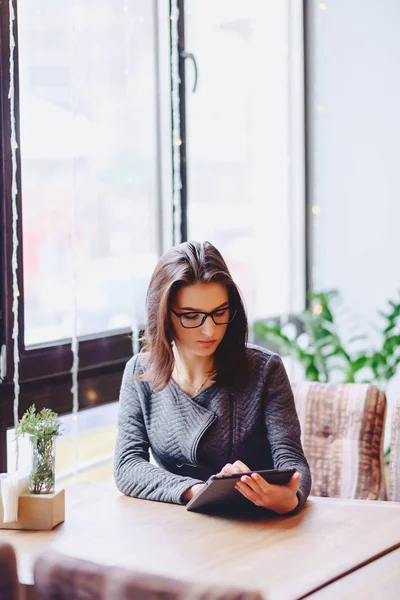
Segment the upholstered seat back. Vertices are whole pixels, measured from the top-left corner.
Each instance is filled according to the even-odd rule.
[[[35,589],[41,600],[197,600],[262,600],[262,596],[256,592],[246,591],[229,588],[208,586],[204,584],[187,582],[178,578],[178,573],[176,579],[109,566],[102,565],[49,551],[40,556],[35,563],[34,574]]]
[[[311,494],[317,496],[368,499],[373,500],[386,498],[383,470],[383,438],[386,409],[386,396],[376,386],[365,384],[329,384],[314,382],[304,382],[292,385],[297,410],[301,426],[303,447],[310,466],[313,481]]]
[[[0,543],[0,600],[18,600],[20,597],[20,587],[18,581],[17,572],[16,557],[14,549],[9,543]]]
[[[390,464],[389,487],[388,500],[400,502],[400,397],[395,403],[392,414],[391,430],[390,453]]]

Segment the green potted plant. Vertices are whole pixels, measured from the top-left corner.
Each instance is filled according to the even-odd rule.
[[[287,356],[291,356],[303,366],[306,379],[312,381],[329,382],[334,380],[345,383],[361,382],[366,383],[375,383],[385,391],[388,381],[395,375],[400,362],[400,300],[388,300],[389,308],[387,312],[377,311],[383,322],[379,332],[380,336],[379,345],[374,348],[368,341],[369,337],[367,333],[351,337],[344,342],[340,334],[335,315],[335,304],[340,302],[340,293],[336,290],[309,294],[310,306],[302,313],[291,318],[292,324],[296,325],[294,333],[286,332],[285,326],[280,323],[279,319],[269,319],[256,321],[253,326],[256,335],[261,343]],[[389,448],[385,454],[387,460],[390,453]]]
[[[61,433],[60,431],[61,427],[57,414],[46,407],[37,414],[35,405],[32,405],[24,414],[19,423],[16,429],[16,438],[27,433],[30,437],[32,452],[32,464],[30,476],[30,491],[32,494],[53,493],[55,489],[55,440]]]
[[[326,382],[333,380],[350,383],[355,382],[376,383],[385,390],[388,381],[395,375],[400,362],[400,301],[389,300],[389,312],[377,311],[384,323],[381,328],[379,345],[373,348],[369,342],[367,333],[354,336],[343,342],[335,316],[334,304],[341,299],[338,290],[330,290],[329,292],[310,293],[311,306],[296,317],[297,331],[292,335],[286,333],[285,328],[277,319],[258,321],[254,323],[254,331],[260,340],[285,355],[292,356],[303,366],[306,380]]]

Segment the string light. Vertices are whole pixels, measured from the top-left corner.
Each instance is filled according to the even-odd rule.
[[[89,389],[86,393],[86,398],[89,403],[93,403],[97,401],[98,395],[96,391],[92,389]]]
[[[321,232],[321,220],[319,217],[322,211],[320,203],[319,172],[315,170],[313,178],[314,179],[311,193],[312,197],[312,204],[311,211],[313,216],[311,233],[314,247],[317,247],[321,242],[320,238]],[[328,7],[327,2],[322,1],[317,4],[319,10],[316,11],[313,24],[316,34],[314,38],[313,48],[314,62],[314,76],[317,80],[320,68],[321,56],[320,33],[323,21],[325,20],[325,15],[323,11],[327,11]],[[320,262],[315,252],[312,258],[312,275],[311,273],[312,287],[318,288],[321,283]],[[325,119],[326,107],[322,102],[315,102],[314,109],[315,117],[314,115],[316,129],[318,127],[318,121]],[[313,309],[315,314],[321,314],[322,310],[321,306],[317,304]],[[317,162],[317,153],[314,145],[314,152],[313,161]],[[324,98],[319,97],[318,100],[324,100]]]
[[[75,157],[73,153],[72,160],[72,177],[73,181],[72,208],[71,230],[72,248],[72,279],[73,301],[73,323],[71,345],[72,357],[73,357],[71,370],[72,380],[72,385],[71,389],[72,397],[72,420],[73,426],[74,458],[73,467],[74,477],[76,477],[78,472],[78,422],[77,415],[79,408],[78,381],[79,357],[78,324],[78,251],[77,246],[78,242],[77,231],[76,200],[77,196],[76,189],[76,180]],[[76,31],[76,0],[73,0],[72,7],[72,13],[73,17],[72,26],[72,64],[71,73],[75,73]],[[76,112],[75,91],[74,86],[75,80],[72,75],[71,84],[71,106],[73,118],[74,132],[76,132],[75,121]]]
[[[125,72],[125,97],[126,105],[129,106],[129,85],[131,69],[130,67],[131,63],[130,58],[131,54],[130,49],[130,44],[131,34],[130,23],[134,22],[133,18],[129,19],[129,10],[128,1],[125,0],[123,9],[126,16],[124,20],[124,50]],[[139,332],[136,320],[136,313],[134,297],[131,297],[131,308],[132,320],[131,324],[132,338],[132,348],[133,356],[139,352]],[[97,393],[93,390],[89,390],[86,396],[89,402],[95,402],[97,398]],[[131,163],[129,160],[128,167],[128,175],[129,187],[133,181],[132,174]],[[142,24],[144,19],[138,17],[138,23]],[[128,193],[132,193],[130,188]]]
[[[180,173],[180,151],[174,149],[182,145],[182,141],[180,133],[180,103],[179,88],[180,84],[179,69],[179,47],[178,22],[179,12],[177,0],[172,0],[170,17],[171,23],[171,85],[172,113],[172,131],[173,153],[173,244],[181,243],[181,193],[182,183]]]
[[[322,312],[323,310],[321,305],[320,304],[316,304],[313,306],[313,310],[314,314],[318,315],[322,314]]]
[[[9,36],[10,42],[9,49],[10,53],[9,64],[9,70],[10,82],[9,86],[10,116],[11,135],[10,142],[12,153],[12,178],[11,187],[12,209],[12,276],[13,298],[12,306],[13,318],[13,327],[12,331],[14,372],[13,374],[14,392],[13,411],[14,427],[17,427],[18,423],[19,395],[20,393],[19,376],[19,326],[18,322],[19,308],[18,297],[19,299],[18,276],[18,257],[17,250],[19,245],[17,224],[18,220],[17,197],[18,192],[17,187],[17,167],[16,150],[18,146],[16,139],[15,112],[14,57],[15,42],[14,31],[15,12],[14,11],[13,0],[9,0]],[[18,440],[16,440],[16,452],[15,469],[18,470],[19,464],[19,447]]]

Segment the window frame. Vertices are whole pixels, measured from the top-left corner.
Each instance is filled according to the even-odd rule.
[[[11,265],[12,249],[12,232],[10,227],[5,225],[12,223],[12,200],[11,196],[12,154],[9,141],[11,137],[9,87],[10,83],[9,70],[9,6],[7,2],[1,4],[0,43],[1,56],[0,75],[0,109],[1,113],[0,134],[0,163],[2,176],[0,181],[1,205],[1,226],[2,236],[1,258],[3,290],[2,297],[3,309],[1,313],[1,345],[6,347],[6,367],[5,380],[6,384],[12,381],[14,368],[13,359],[14,340],[12,338],[13,320],[12,303],[12,269]],[[24,342],[24,291],[23,268],[23,223],[22,202],[23,192],[21,178],[21,158],[18,146],[16,153],[17,163],[17,202],[18,220],[17,224],[18,244],[17,252],[18,262],[17,279],[20,292],[18,320],[19,336],[19,378],[21,383],[38,379],[46,379],[50,376],[61,376],[70,373],[73,357],[70,342],[52,343],[26,348]],[[100,333],[80,338],[79,342],[79,373],[88,372],[100,366],[113,366],[119,370],[132,353],[132,343],[129,332],[119,333]],[[19,92],[17,0],[14,4],[15,16],[13,30],[15,42],[14,57],[14,83],[15,87],[14,108],[17,143],[20,144],[19,113]],[[161,247],[162,232],[159,231]]]
[[[13,249],[12,236],[12,198],[11,193],[12,171],[12,161],[9,87],[10,81],[9,63],[10,59],[9,2],[0,3],[0,249],[0,346],[2,350],[2,376],[0,383],[0,472],[7,470],[6,432],[14,423],[13,409],[14,399],[14,342],[12,335],[14,321],[13,310],[13,279],[11,262]],[[17,0],[13,1],[15,16],[13,23],[14,47],[14,106],[16,137],[18,145],[16,153],[17,165],[17,195],[16,200],[18,216],[17,227],[18,242],[17,255],[18,262],[17,277],[19,292],[18,321],[19,381],[20,385],[19,416],[34,402],[39,410],[45,406],[61,414],[71,413],[72,407],[71,384],[71,371],[73,356],[70,342],[63,340],[60,344],[51,343],[26,348],[24,342],[23,227],[21,169],[19,115],[18,23],[18,11]],[[104,332],[79,338],[79,386],[78,393],[79,410],[117,401],[123,369],[133,352],[131,333],[126,331],[116,333]],[[164,219],[168,227],[172,224],[172,213],[169,221],[161,192],[161,179],[165,174],[158,172],[158,191],[159,221],[157,225],[159,237],[159,254],[172,237],[160,219]],[[154,31],[158,33],[160,16],[165,17],[165,11],[159,12],[158,2],[154,0]],[[159,93],[157,93],[156,116],[157,123],[161,128],[160,115]],[[159,45],[156,39],[155,48],[155,70],[159,65]],[[159,154],[157,160],[158,171],[161,171]]]
[[[6,430],[13,425],[13,406],[14,396],[13,373],[14,369],[12,332],[13,326],[12,297],[12,270],[11,266],[12,246],[12,233],[9,225],[12,221],[11,183],[12,169],[12,156],[10,144],[9,67],[9,2],[0,3],[0,264],[0,346],[6,348],[6,378],[0,385],[0,472],[7,468]],[[72,352],[70,342],[26,349],[24,345],[24,322],[22,210],[21,166],[19,149],[17,149],[17,206],[19,218],[17,223],[19,244],[18,249],[19,319],[20,391],[19,416],[34,402],[39,409],[46,406],[62,415],[72,410],[71,383]],[[132,341],[128,333],[120,333],[113,335],[93,336],[89,339],[82,339],[79,344],[79,411],[117,400],[124,365],[132,355]],[[173,238],[173,227],[174,219],[172,207],[170,215],[159,197],[160,217],[160,252],[170,245],[170,239],[175,244],[187,240],[187,218],[188,186],[186,166],[185,46],[185,0],[176,0],[179,12],[178,21],[179,94],[180,132],[182,142],[179,147],[181,183],[180,200],[181,207],[180,240]],[[304,54],[304,125],[305,233],[305,290],[306,298],[311,285],[311,252],[309,236],[309,190],[307,184],[310,174],[310,160],[308,142],[308,135],[311,128],[311,109],[308,105],[307,92],[307,75],[311,58],[308,53],[309,12],[307,0],[303,0],[301,9],[303,22],[302,38]],[[13,24],[15,44],[14,55],[15,105],[16,134],[18,143],[20,139],[19,122],[18,22],[18,0],[14,0],[15,19]],[[173,152],[177,150],[171,146],[171,162],[170,166],[173,182]],[[159,93],[157,93],[157,114],[155,118],[160,119]],[[158,68],[159,46],[156,38],[156,69]],[[154,9],[159,16],[159,0],[153,0]],[[170,20],[169,41],[170,56],[172,48]],[[170,116],[172,121],[172,98],[170,98]],[[170,97],[172,86],[172,76],[170,71]],[[169,17],[173,0],[169,0]],[[159,18],[155,25],[158,32]],[[165,177],[165,170],[158,177]]]

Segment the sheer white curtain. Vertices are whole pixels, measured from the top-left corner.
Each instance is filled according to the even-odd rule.
[[[159,180],[157,136],[156,3],[148,0],[61,0],[19,0],[18,5],[19,52],[24,264],[25,339],[27,345],[47,344],[70,337],[73,326],[73,256],[76,251],[76,290],[78,301],[78,336],[91,336],[131,327],[132,322],[143,322],[145,293],[149,277],[160,250]],[[71,233],[72,207],[75,203],[75,248]],[[168,60],[168,45],[164,51]]]
[[[55,345],[72,339],[73,356],[71,402],[72,416],[63,417],[64,435],[59,442],[64,448],[58,455],[58,471],[67,475],[92,462],[107,460],[113,432],[106,431],[100,445],[89,431],[96,429],[108,409],[96,409],[84,415],[78,412],[78,339],[104,336],[123,331],[132,332],[133,352],[138,350],[138,328],[144,324],[145,296],[149,278],[160,253],[172,240],[170,217],[172,199],[171,178],[169,3],[165,0],[34,0],[19,0],[18,5],[18,40],[23,239],[24,300],[25,316],[24,344],[28,347]],[[7,438],[9,470],[15,468],[14,432],[10,430]],[[22,466],[29,461],[29,447],[22,442]],[[78,431],[83,445],[78,448]]]

